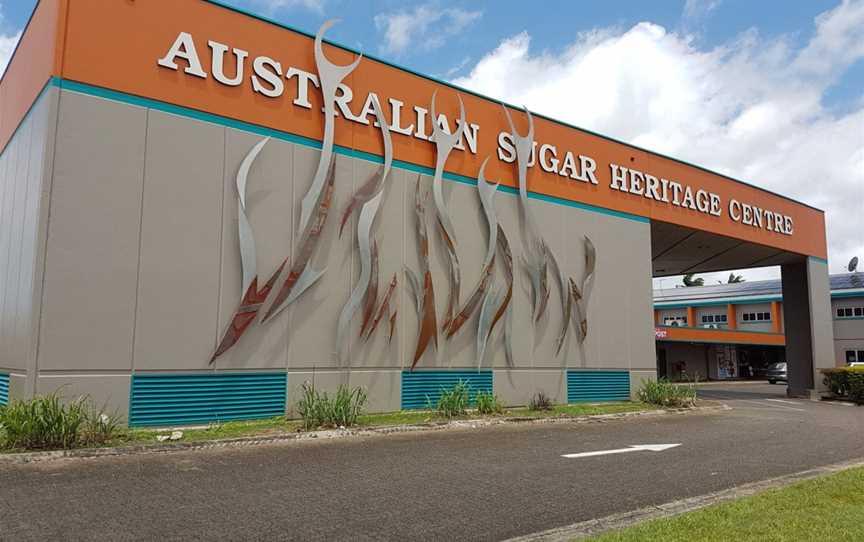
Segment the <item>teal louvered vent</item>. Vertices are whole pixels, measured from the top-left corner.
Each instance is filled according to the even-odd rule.
[[[567,389],[568,403],[612,401],[626,401],[630,399],[630,376],[628,371],[582,371],[568,370],[567,377]]]
[[[287,396],[287,378],[285,373],[239,373],[163,374],[137,374],[132,377],[129,426],[159,426],[216,422],[245,419],[266,418],[284,414]]]
[[[0,405],[7,405],[9,400],[9,374],[5,373],[0,373]]]
[[[474,403],[477,392],[482,391],[492,392],[493,384],[493,375],[491,370],[479,371],[465,370],[461,371],[439,370],[420,370],[416,371],[403,371],[401,382],[401,409],[419,409],[428,408],[430,404],[434,407],[440,397],[442,389],[449,390],[461,381],[468,385],[470,401]]]

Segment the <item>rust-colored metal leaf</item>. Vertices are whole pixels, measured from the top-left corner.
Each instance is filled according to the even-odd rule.
[[[335,157],[330,163],[325,186],[318,203],[314,217],[308,224],[302,235],[298,244],[297,257],[290,269],[289,273],[262,321],[267,321],[284,307],[299,279],[310,265],[310,261],[319,243],[330,209],[334,190],[335,168]]]
[[[346,224],[353,212],[372,198],[379,191],[379,186],[383,184],[383,178],[384,166],[380,166],[354,194],[344,210],[341,219],[339,229],[339,238],[341,238]]]
[[[287,263],[287,259],[285,259],[261,290],[257,289],[258,279],[257,275],[253,278],[252,282],[243,297],[240,306],[237,310],[217,349],[210,360],[211,364],[236,343],[252,323],[273,287],[278,277]]]
[[[371,271],[368,285],[366,291],[364,302],[363,317],[360,333],[361,338],[370,323],[375,311],[377,301],[379,281],[379,254],[377,241],[373,241],[371,253]]]
[[[411,369],[412,371],[431,342],[437,350],[437,324],[435,310],[435,295],[429,261],[429,243],[426,224],[426,209],[420,183],[420,176],[418,175],[416,186],[415,203],[415,222],[417,234],[420,266],[423,278],[422,293],[422,302],[418,310],[420,326],[417,343]]]
[[[511,251],[509,241],[502,227],[499,224],[498,229],[497,241],[498,249],[501,254],[507,280],[507,288],[506,293],[502,301],[497,310],[490,329],[490,333],[507,309],[511,301],[512,297],[514,280],[512,251]]]
[[[489,285],[494,277],[494,270],[495,258],[493,256],[491,261],[484,267],[480,281],[470,297],[462,309],[452,321],[450,326],[447,329],[447,338],[452,337],[464,324],[472,315],[479,306],[484,297]]]
[[[397,285],[397,275],[395,272],[384,295],[375,317],[363,341],[367,341],[371,336],[384,316],[385,312],[390,313],[391,298]]]
[[[392,340],[395,333],[398,309],[393,309],[390,315],[389,324],[388,345],[392,343]]]

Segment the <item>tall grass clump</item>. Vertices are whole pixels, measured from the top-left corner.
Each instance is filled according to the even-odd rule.
[[[435,409],[440,416],[450,419],[465,415],[469,404],[469,390],[470,388],[468,384],[460,380],[452,388],[448,389],[442,388],[437,402],[435,405]]]
[[[0,448],[37,450],[54,449],[69,449],[84,446],[102,445],[116,437],[121,430],[120,421],[117,416],[109,416],[101,410],[93,408],[87,396],[81,396],[68,403],[64,403],[56,392],[51,394],[24,400],[17,400],[0,409]]]
[[[674,384],[665,379],[655,380],[647,380],[643,382],[642,386],[637,393],[639,400],[646,403],[664,407],[685,408],[695,406],[696,400],[696,389],[695,385],[690,385]]]
[[[476,407],[479,414],[484,415],[501,414],[504,410],[503,406],[497,396],[491,392],[485,391],[479,391],[476,396]]]
[[[361,387],[349,388],[341,384],[332,398],[325,392],[318,392],[312,384],[306,382],[303,386],[302,396],[298,404],[298,412],[303,420],[304,428],[309,430],[321,427],[347,427],[356,425],[367,400],[367,394]]]
[[[552,410],[554,403],[549,396],[542,391],[538,391],[531,399],[528,406],[529,410],[534,411],[547,411]]]

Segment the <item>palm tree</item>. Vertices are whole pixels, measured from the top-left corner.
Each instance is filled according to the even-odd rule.
[[[699,286],[704,286],[704,279],[700,277],[701,278],[694,278],[695,274],[691,273],[692,274],[687,274],[683,276],[683,283],[686,287]]]
[[[745,280],[742,275],[737,275],[731,272],[727,281],[728,284],[734,284],[744,282]]]

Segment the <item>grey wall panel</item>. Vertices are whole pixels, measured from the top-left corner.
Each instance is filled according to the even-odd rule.
[[[6,163],[4,170],[4,183],[5,187],[3,197],[2,218],[0,234],[0,289],[0,355],[7,364],[19,364],[15,359],[14,344],[15,313],[7,308],[7,304],[15,294],[17,287],[12,278],[12,257],[13,247],[17,249],[17,243],[13,238],[15,227],[15,210],[14,206],[18,187],[18,165],[23,161],[26,165],[26,160],[21,160],[22,151],[29,145],[29,131],[30,123],[25,122],[19,129],[13,139],[7,146],[4,152]]]
[[[338,238],[338,209],[352,196],[354,160],[337,154],[335,168],[335,185],[333,202],[313,262],[317,269],[328,268],[323,277],[286,310],[291,312],[289,323],[289,366],[293,368],[330,367],[338,366],[335,344],[336,322],[352,283],[354,251],[350,250],[353,228],[347,229],[342,238]],[[299,216],[300,202],[311,183],[320,152],[296,147],[295,152],[295,217]],[[295,232],[295,248],[300,232]]]
[[[247,177],[247,214],[255,236],[257,256],[258,286],[262,288],[286,257],[291,261],[293,226],[293,192],[292,187],[295,145],[272,138],[260,152]],[[252,147],[260,141],[261,137],[228,128],[226,135],[225,173],[222,232],[221,285],[220,292],[218,337],[220,341],[237,308],[242,295],[242,279],[237,225],[238,217],[236,175],[242,161]],[[287,367],[288,319],[282,316],[265,324],[259,322],[265,311],[260,311],[256,322],[251,325],[235,346],[217,359],[214,365],[220,369],[243,368],[283,368]],[[277,288],[286,275],[284,269]]]
[[[12,182],[15,188],[12,203],[12,226],[9,233],[10,238],[6,270],[8,288],[3,303],[3,310],[9,318],[7,328],[11,359],[20,366],[22,365],[26,340],[18,333],[22,316],[18,310],[18,299],[21,294],[20,278],[22,265],[21,254],[22,249],[29,175],[31,164],[31,152],[34,146],[33,135],[34,119],[31,115],[18,131],[22,139],[16,144],[18,157],[15,177]]]
[[[48,142],[53,135],[53,114],[56,92],[48,91],[35,103],[0,157],[0,243],[0,366],[25,372],[32,363],[34,352],[32,339],[36,326],[37,305],[34,298],[38,235],[41,216],[39,202],[44,183],[44,165]]]
[[[70,401],[82,396],[87,396],[92,402],[94,407],[109,415],[116,415],[125,420],[128,414],[129,394],[131,379],[128,374],[40,374],[37,382],[36,393],[43,395],[57,390],[64,401]]]
[[[379,275],[377,303],[381,303],[394,274],[397,278],[397,288],[391,300],[391,307],[397,310],[397,329],[401,331],[401,321],[413,315],[414,310],[399,314],[400,289],[404,291],[407,286],[402,269],[404,258],[403,239],[406,219],[401,209],[409,174],[402,170],[392,168],[385,187],[385,192],[372,229],[372,238],[377,242],[379,257]],[[396,334],[388,344],[389,324],[388,317],[384,315],[373,335],[367,342],[359,338],[363,320],[363,302],[352,318],[351,331],[346,339],[346,345],[336,345],[343,347],[353,367],[401,367],[400,334]],[[360,211],[359,207],[348,223],[343,238],[346,242],[343,248],[353,253],[350,289],[357,287],[361,270],[357,238],[357,221]],[[355,161],[353,190],[356,190],[381,169],[379,164]],[[335,210],[334,220],[340,220],[348,200],[343,200]],[[347,294],[341,301],[343,306],[349,300]],[[333,341],[337,337],[333,327]],[[350,340],[350,352],[347,347]]]
[[[830,288],[827,262],[817,260],[808,257],[806,266],[807,270],[808,292],[812,315],[811,324],[814,382],[816,391],[825,391],[825,386],[820,370],[835,367],[835,351],[833,337]]]
[[[64,91],[61,95],[48,235],[38,367],[42,369],[130,369],[138,266],[139,233],[147,112],[141,108]]]
[[[223,192],[223,155],[225,147],[225,128],[151,110],[148,117],[147,142],[141,225],[140,271],[138,279],[134,363],[135,370],[207,368],[216,340],[219,291],[220,239]]]
[[[493,390],[505,406],[516,406],[527,405],[537,393],[544,392],[554,403],[567,404],[567,381],[566,370],[544,369],[537,370],[533,369],[502,369],[493,371]]]
[[[28,392],[26,384],[27,379],[25,374],[21,373],[11,373],[9,376],[9,401],[23,399],[28,396]]]

